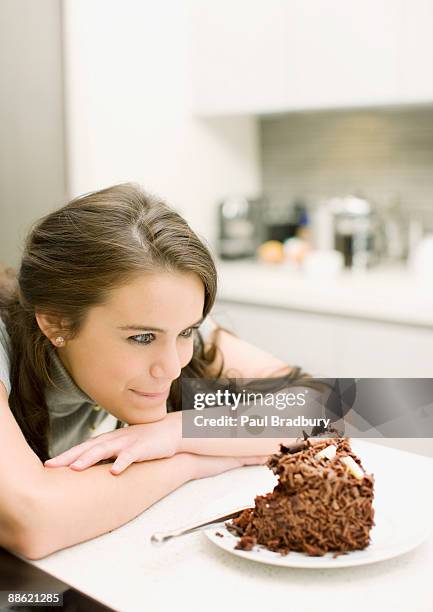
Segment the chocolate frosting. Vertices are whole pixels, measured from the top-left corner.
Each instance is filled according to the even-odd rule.
[[[279,480],[273,491],[265,495],[255,496],[255,508],[248,508],[226,525],[230,532],[241,537],[235,548],[250,550],[257,544],[285,555],[292,551],[303,552],[312,556],[320,556],[332,551],[335,557],[353,550],[363,549],[370,544],[370,531],[374,524],[374,510],[372,505],[374,494],[374,475],[365,473],[361,480],[351,473],[341,459],[348,455],[363,469],[360,459],[353,452],[348,439],[338,437],[333,439],[308,438],[288,446],[280,443],[280,451],[270,456],[265,464],[277,475]],[[318,453],[331,444],[336,445],[336,454],[332,459],[315,457]]]

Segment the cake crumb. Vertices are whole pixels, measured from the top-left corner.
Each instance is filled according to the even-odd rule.
[[[256,538],[249,536],[242,536],[239,541],[235,547],[235,549],[241,549],[239,550],[249,551],[253,549],[257,542]]]

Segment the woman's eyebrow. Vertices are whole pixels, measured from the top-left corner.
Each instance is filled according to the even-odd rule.
[[[120,327],[116,328],[125,331],[137,330],[142,331],[154,331],[164,333],[166,333],[166,330],[160,328],[138,324],[134,325],[129,324],[129,325],[118,326]],[[204,318],[203,316],[200,320],[187,326],[185,329],[199,325],[203,322]]]

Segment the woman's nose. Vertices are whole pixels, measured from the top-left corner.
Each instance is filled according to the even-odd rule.
[[[176,349],[166,351],[158,357],[160,358],[155,359],[150,369],[151,375],[156,378],[165,378],[173,380],[179,377],[181,372],[181,364],[179,355]]]

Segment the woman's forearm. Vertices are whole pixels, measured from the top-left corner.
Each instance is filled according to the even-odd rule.
[[[32,510],[32,523],[23,528],[17,552],[30,559],[41,558],[55,551],[95,537],[108,532],[128,522],[154,503],[194,477],[192,462],[193,458],[184,452],[172,457],[134,464],[118,476],[109,473],[109,464],[97,465],[82,472],[77,472],[67,468],[44,468],[37,486],[37,491]]]
[[[181,445],[181,452],[193,453],[203,455],[236,456],[264,455],[271,454],[278,452],[280,444],[290,444],[295,442],[296,438],[182,438]]]

